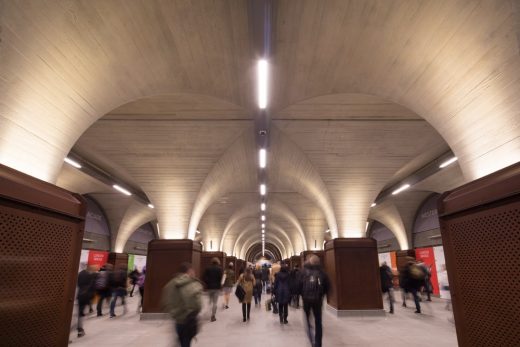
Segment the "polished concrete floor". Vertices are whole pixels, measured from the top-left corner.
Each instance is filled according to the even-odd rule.
[[[402,308],[399,298],[395,314],[378,317],[335,317],[329,312],[324,312],[324,333],[323,346],[457,346],[456,337],[451,312],[445,309],[445,301],[437,299],[430,303],[423,303],[423,315],[414,314],[413,302],[409,299],[408,308]],[[201,317],[203,323],[201,331],[191,346],[232,347],[263,347],[267,346],[276,347],[310,346],[304,330],[302,310],[290,308],[288,325],[280,326],[278,316],[266,311],[265,307],[255,308],[253,303],[250,322],[242,323],[241,308],[236,299],[232,298],[230,309],[224,311],[221,306],[222,300],[221,296],[216,322],[210,323],[208,309],[206,304]],[[128,310],[126,315],[120,315],[123,310],[121,306],[116,307],[117,318],[108,318],[108,307],[104,309],[104,317],[96,317],[95,313],[84,318],[84,326],[86,333],[85,337],[77,338],[75,329],[71,331],[70,344],[76,346],[175,346],[172,321],[166,320],[141,321],[136,311],[138,296],[128,299]],[[207,298],[203,302],[207,304]]]

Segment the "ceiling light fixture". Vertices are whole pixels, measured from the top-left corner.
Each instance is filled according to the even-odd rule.
[[[406,184],[397,189],[392,192],[392,195],[394,195],[398,194],[403,191],[409,188],[411,186],[408,184]]]
[[[262,215],[261,218],[262,221],[265,221],[266,219],[265,215]]]
[[[260,168],[265,168],[266,166],[266,154],[267,156],[266,149],[260,149],[259,152],[259,164]]]
[[[156,223],[157,231],[159,237],[160,235],[160,230],[159,223]]]
[[[265,225],[263,222],[261,225],[262,229],[266,228],[265,227]]]
[[[325,233],[329,233],[330,231],[330,229],[327,229],[325,232]]]
[[[124,194],[128,196],[130,196],[133,194],[129,192],[129,191],[124,188],[123,188],[116,184],[115,185],[114,183],[113,188]]]
[[[265,211],[266,209],[266,204],[265,203],[261,203],[261,207],[260,205],[261,211]]]
[[[265,234],[265,230],[262,230],[262,234]]]
[[[154,209],[154,205],[150,203],[147,205],[147,206],[152,209]]]
[[[454,157],[446,161],[441,164],[440,164],[439,168],[443,168],[448,166],[453,163],[457,161],[459,159],[456,157]]]
[[[200,234],[200,231],[197,229],[195,232],[198,234]]]
[[[260,193],[261,195],[265,195],[266,193],[266,186],[265,184],[261,184],[260,187]]]
[[[260,109],[265,109],[267,106],[268,71],[268,65],[267,60],[263,59],[259,59],[257,66],[257,72],[258,94],[258,105]]]
[[[82,167],[79,163],[67,157],[63,159],[65,160],[64,161],[70,165],[79,169],[83,168]]]
[[[377,205],[374,201],[374,203],[372,203],[370,207],[375,207]]]

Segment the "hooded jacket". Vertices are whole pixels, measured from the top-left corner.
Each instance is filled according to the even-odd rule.
[[[164,289],[162,298],[164,310],[169,313],[174,320],[179,324],[184,324],[188,318],[195,317],[200,311],[202,306],[201,301],[202,285],[197,279],[193,278],[186,274],[180,274],[168,282]]]

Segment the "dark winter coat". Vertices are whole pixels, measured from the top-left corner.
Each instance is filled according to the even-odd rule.
[[[80,304],[87,304],[91,301],[94,296],[95,292],[95,281],[96,275],[87,271],[88,270],[82,270],[78,275],[78,279],[77,283],[78,289],[77,299]]]
[[[223,271],[221,267],[217,265],[213,264],[211,266],[206,269],[204,273],[203,279],[204,283],[205,281],[206,289],[210,290],[221,289],[222,285],[221,286],[221,282],[223,275]]]
[[[109,273],[109,283],[111,288],[114,289],[125,289],[126,291],[127,283],[127,272],[122,269]]]
[[[386,265],[382,265],[379,269],[380,273],[380,277],[381,283],[382,292],[385,293],[389,291],[393,286],[392,279],[393,279],[393,275],[391,269]]]
[[[254,269],[253,275],[255,279],[255,287],[254,289],[256,293],[261,293],[262,291],[262,271],[259,269],[255,270]]]
[[[319,277],[322,284],[322,297],[328,294],[330,290],[330,281],[326,273],[321,269],[320,265],[314,265],[306,264],[300,276],[300,281],[298,293],[302,295],[302,299],[305,303],[305,296],[303,292],[304,282],[307,281],[310,276],[317,273]]]
[[[262,281],[268,281],[269,277],[269,270],[268,268],[264,266],[262,269]]]
[[[300,273],[300,269],[296,268],[290,271],[290,290],[292,295],[296,295],[299,294]]]
[[[281,304],[287,304],[291,301],[290,280],[290,275],[286,267],[282,267],[282,269],[275,275],[274,288],[275,297],[277,302]]]

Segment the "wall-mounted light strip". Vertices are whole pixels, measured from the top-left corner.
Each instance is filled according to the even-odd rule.
[[[268,62],[264,59],[260,59],[257,64],[257,76],[258,98],[258,105],[260,109],[265,109],[267,106],[268,72]]]
[[[267,157],[266,149],[263,149],[263,148],[259,150],[259,164],[260,168],[265,168],[266,166],[266,155]]]
[[[77,162],[67,157],[63,159],[65,160],[64,161],[68,164],[76,168],[80,169],[82,168],[81,164],[80,164]]]
[[[265,184],[261,184],[260,187],[260,193],[262,196],[266,194],[266,186]]]
[[[395,195],[400,193],[405,190],[409,188],[411,186],[408,184],[406,184],[397,189],[392,192],[392,195]]]
[[[439,168],[443,168],[448,166],[453,163],[457,161],[459,159],[456,157],[454,157],[446,161],[439,165]]]
[[[198,229],[194,232],[196,232],[196,234],[200,234],[200,231]]]
[[[371,208],[376,206],[377,205],[374,201],[374,203],[372,203],[370,207],[371,207]]]
[[[160,236],[160,230],[159,223],[156,223],[157,231],[159,238]]]
[[[113,188],[124,194],[128,196],[130,196],[133,194],[129,192],[129,191],[124,188],[123,188],[116,184],[115,185],[114,183]]]
[[[154,205],[150,203],[147,205],[147,206],[152,209],[154,209]]]
[[[330,229],[328,229],[324,232],[326,233],[330,233]]]

